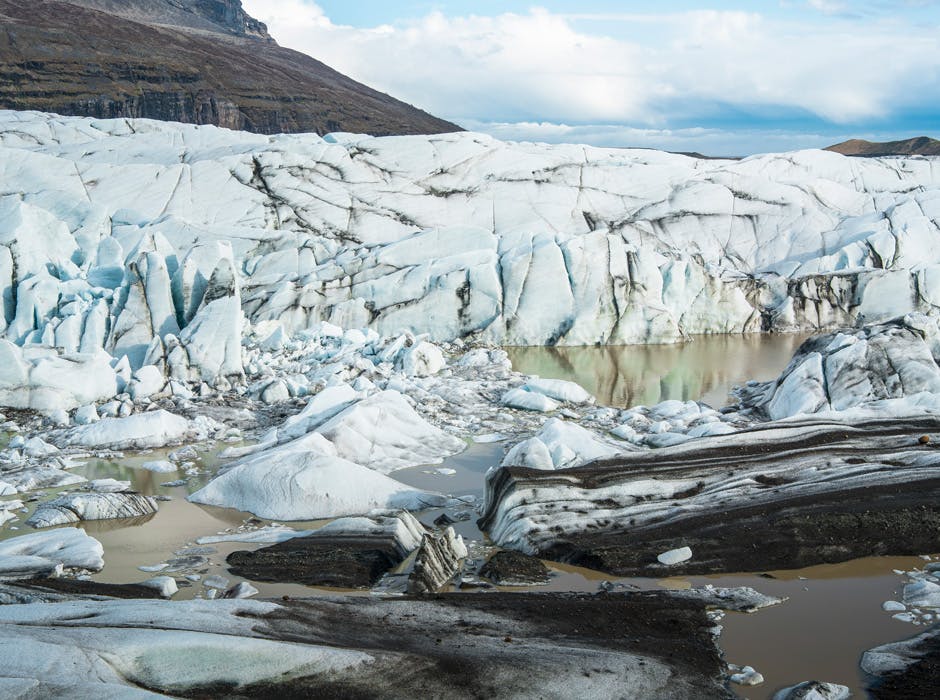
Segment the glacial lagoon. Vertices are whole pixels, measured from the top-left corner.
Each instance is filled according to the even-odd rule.
[[[919,557],[874,557],[798,570],[662,578],[616,577],[589,569],[547,561],[552,576],[547,586],[499,587],[506,591],[560,591],[595,592],[604,586],[620,590],[679,590],[702,586],[729,587],[749,586],[767,594],[789,598],[784,604],[750,614],[727,612],[718,622],[722,627],[720,645],[728,662],[755,667],[765,678],[764,685],[735,689],[740,696],[754,700],[769,697],[774,690],[806,678],[825,678],[862,693],[863,676],[857,665],[860,654],[873,646],[910,637],[911,626],[881,609],[885,600],[898,599],[905,580],[898,572],[915,570],[925,562]],[[233,551],[255,549],[262,545],[233,541],[199,545],[199,538],[235,535],[281,524],[233,510],[190,503],[186,497],[206,484],[224,462],[218,454],[231,444],[222,443],[198,451],[195,471],[157,473],[140,468],[144,462],[165,459],[169,449],[145,451],[111,459],[94,458],[72,471],[90,480],[110,478],[130,481],[134,490],[161,498],[159,513],[134,520],[86,521],[81,526],[104,545],[106,568],[90,577],[97,582],[129,584],[157,575],[173,575],[183,584],[175,599],[204,598],[210,589],[202,583],[214,576],[236,583],[224,560]],[[673,400],[707,402],[719,407],[729,399],[730,389],[751,379],[764,380],[778,376],[806,334],[701,336],[685,344],[611,347],[507,347],[515,370],[548,378],[576,381],[595,394],[599,404],[623,407]],[[503,442],[470,443],[465,451],[438,465],[412,467],[395,472],[395,479],[419,489],[483,498],[485,471],[498,464],[509,446]],[[328,595],[370,595],[369,591],[251,581],[264,598]],[[484,540],[474,518],[453,524],[457,532],[470,540]],[[298,530],[318,529],[329,520],[282,523]],[[18,536],[29,530],[16,523],[0,531],[0,540]],[[444,509],[431,509],[415,515],[429,527]],[[27,504],[28,511],[57,492],[47,489],[37,501]]]
[[[626,408],[641,405],[649,406],[668,400],[701,401],[718,409],[728,403],[730,390],[751,380],[764,381],[776,378],[788,363],[796,348],[810,335],[803,333],[778,334],[702,335],[681,343],[632,346],[540,347],[506,347],[515,370],[526,374],[573,381],[584,387],[596,397],[598,404]]]

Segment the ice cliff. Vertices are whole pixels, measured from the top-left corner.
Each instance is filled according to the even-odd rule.
[[[505,143],[477,134],[374,138],[349,134],[268,136],[139,120],[100,121],[23,112],[0,112],[0,351],[5,357],[0,382],[4,403],[28,409],[73,408],[122,392],[142,366],[153,365],[172,381],[222,388],[243,380],[241,337],[250,324],[274,320],[286,335],[324,320],[344,328],[370,328],[385,336],[408,330],[441,342],[469,336],[493,344],[567,344],[672,342],[694,334],[828,328],[940,308],[940,249],[934,245],[940,216],[940,161],[922,157],[857,160],[819,150],[760,156],[737,161],[705,160],[653,151]]]

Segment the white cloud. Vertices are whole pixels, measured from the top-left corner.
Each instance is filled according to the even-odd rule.
[[[781,130],[729,130],[705,128],[665,129],[643,129],[614,124],[572,125],[543,122],[521,122],[517,123],[487,122],[466,119],[462,122],[468,129],[485,133],[505,141],[529,141],[553,143],[574,143],[608,147],[649,148],[679,152],[697,152],[712,156],[744,156],[756,153],[776,152],[825,147],[850,137],[842,134],[819,134]]]
[[[657,92],[655,85],[645,73],[637,47],[603,37],[577,34],[563,18],[538,10],[526,15],[505,14],[497,17],[448,18],[437,11],[409,24],[362,29],[332,25],[317,5],[299,0],[285,0],[274,7],[258,0],[245,1],[246,9],[268,23],[272,34],[281,44],[309,53],[344,73],[439,114],[489,114],[504,118],[521,118],[537,111],[550,115],[571,114],[573,105],[600,119],[643,119],[649,111],[649,98]]]
[[[940,91],[940,34],[932,27],[918,27],[895,17],[856,22],[818,15],[814,23],[791,24],[750,12],[705,11],[616,16],[617,37],[587,32],[581,26],[604,27],[603,23],[580,24],[578,18],[536,9],[524,14],[454,17],[435,12],[419,19],[370,28],[335,25],[316,3],[304,0],[243,0],[247,11],[268,23],[272,34],[281,44],[304,51],[352,77],[444,117],[513,122],[625,123],[656,128],[693,117],[705,107],[721,110],[721,104],[745,112],[761,109],[804,111],[840,124],[883,117],[907,105],[936,105]],[[822,10],[835,10],[836,0],[810,0]]]
[[[807,3],[810,7],[826,14],[834,14],[846,11],[848,8],[845,2],[842,2],[834,0],[808,0]]]

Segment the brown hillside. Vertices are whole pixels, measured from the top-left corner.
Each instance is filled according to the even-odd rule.
[[[354,131],[377,135],[451,132],[460,128],[350,79],[309,56],[280,47],[269,38],[263,24],[243,14],[240,0],[105,0],[0,0],[0,108],[43,111],[100,118],[139,117],[219,126],[262,133]],[[113,3],[134,19],[80,5],[93,5],[106,9]]]
[[[824,149],[850,156],[875,157],[897,155],[940,155],[940,141],[924,136],[904,140],[880,143],[854,139]]]

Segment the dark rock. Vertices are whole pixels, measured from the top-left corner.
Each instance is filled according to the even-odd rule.
[[[274,43],[265,24],[247,15],[242,7],[241,0],[65,0],[73,4],[104,12],[137,22],[174,26],[186,29],[217,32]]]
[[[252,551],[235,551],[226,558],[232,574],[251,580],[353,589],[371,587],[386,573],[403,562],[420,543],[422,527],[410,514],[402,513],[395,517],[373,519],[375,526],[372,532],[366,532],[358,528],[347,531],[343,530],[344,519],[336,521],[322,531]],[[349,519],[353,523],[362,519]]]
[[[484,595],[447,594],[413,599],[311,599],[285,603],[282,609],[258,620],[265,634],[297,642],[369,650],[376,663],[357,667],[353,673],[289,681],[276,687],[240,688],[240,694],[253,698],[256,693],[282,697],[289,692],[326,697],[436,697],[459,698],[508,697],[621,697],[670,700],[735,697],[724,685],[724,668],[702,603],[677,599],[664,591],[609,595],[491,593]],[[401,655],[408,659],[408,673],[401,672]]]
[[[436,518],[433,522],[435,526],[443,528],[452,525],[458,521],[452,519],[447,513],[443,513]]]
[[[862,656],[861,667],[872,679],[867,688],[870,697],[880,700],[912,700],[937,696],[937,690],[940,686],[940,625],[936,625],[925,633],[908,640],[885,645],[868,651]]]
[[[538,558],[511,550],[499,551],[489,559],[480,570],[480,575],[499,585],[535,585],[545,583],[549,580],[550,571]]]
[[[352,589],[372,587],[382,575],[404,561],[393,544],[370,542],[356,543],[332,541],[328,538],[300,537],[254,551],[235,551],[226,558],[231,574],[255,581],[278,582]]]
[[[161,598],[159,591],[154,588],[138,584],[114,584],[68,578],[42,578],[5,584],[9,588],[17,588],[34,594],[51,593],[61,594],[80,598],[101,597],[124,599],[157,599]]]
[[[935,156],[940,155],[940,141],[926,136],[921,136],[904,140],[885,142],[874,142],[858,139],[853,139],[827,147],[826,150],[850,156],[871,157],[878,157],[902,155],[916,155]]]

